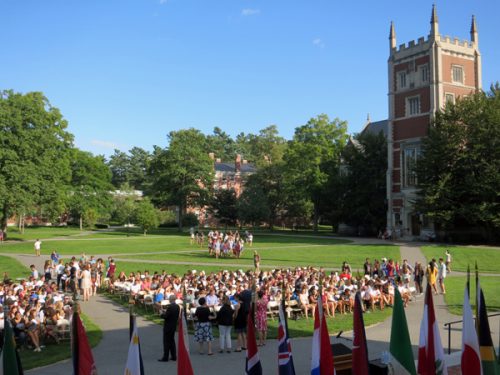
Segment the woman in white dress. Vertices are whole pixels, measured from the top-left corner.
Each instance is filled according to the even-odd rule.
[[[89,298],[92,293],[92,282],[91,278],[90,265],[87,264],[83,269],[81,273],[81,287],[83,291],[83,301],[89,301]]]

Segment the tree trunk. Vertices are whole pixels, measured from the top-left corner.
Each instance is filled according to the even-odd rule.
[[[314,232],[318,232],[319,211],[319,207],[317,203],[314,203],[314,208],[313,225],[313,230]]]
[[[8,211],[7,205],[5,204],[2,209],[2,217],[0,223],[0,229],[5,233],[7,229]]]
[[[83,219],[81,214],[79,218],[79,223],[80,231],[83,231]]]
[[[183,229],[182,223],[183,213],[183,209],[182,204],[179,204],[178,219],[178,231],[181,232],[182,232],[182,227]]]
[[[143,234],[145,236],[147,235],[147,231],[145,228]]]

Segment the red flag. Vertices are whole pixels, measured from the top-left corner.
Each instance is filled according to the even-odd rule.
[[[247,344],[246,367],[246,374],[251,375],[262,375],[262,368],[256,342],[255,333],[255,327],[253,319],[253,309],[251,309],[248,315],[247,328]]]
[[[462,338],[462,345],[461,366],[462,374],[480,375],[483,373],[482,370],[480,354],[480,349],[477,335],[474,324],[472,312],[469,300],[468,288],[466,285],[464,294],[463,313]]]
[[[79,315],[77,312],[74,311],[72,321],[72,348],[73,370],[73,375],[98,375],[90,346],[88,342],[87,336]]]
[[[335,373],[333,356],[330,341],[327,324],[322,305],[322,300],[320,295],[318,301],[317,307],[315,307],[319,310],[320,322],[320,375],[334,375]]]
[[[187,329],[185,322],[184,314],[182,312],[179,319],[178,336],[178,352],[177,375],[194,375],[192,367],[188,350],[188,343],[185,338],[184,333]]]
[[[434,375],[436,374],[447,375],[447,368],[444,359],[444,351],[441,342],[438,325],[435,316],[431,287],[428,283],[425,298],[424,312],[421,324],[420,331],[418,358],[418,373],[421,375]]]
[[[355,301],[353,319],[353,326],[354,334],[352,354],[352,373],[358,375],[369,375],[368,358],[368,354],[367,347],[365,330],[362,312],[361,297],[361,293],[358,291],[355,296]]]

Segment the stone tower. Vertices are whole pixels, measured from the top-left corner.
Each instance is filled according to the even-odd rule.
[[[413,203],[416,197],[416,186],[418,177],[414,170],[421,148],[421,139],[427,135],[435,113],[447,104],[481,89],[481,57],[478,47],[478,32],[475,18],[473,15],[470,33],[470,41],[440,35],[437,8],[432,6],[430,33],[427,38],[423,37],[397,47],[395,25],[391,22],[389,40],[390,53],[388,61],[388,88],[389,107],[388,130],[387,210],[387,226],[403,236],[420,236],[422,229],[433,228],[425,216],[414,210]]]

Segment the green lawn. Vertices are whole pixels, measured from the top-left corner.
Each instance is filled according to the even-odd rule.
[[[466,277],[449,277],[445,279],[446,291],[445,300],[451,313],[461,315],[462,311],[464,290],[466,281]],[[498,286],[500,282],[500,277],[494,276],[482,276],[480,279],[480,283],[484,293],[486,305],[489,311],[496,311],[500,310],[500,296],[498,293]],[[470,289],[471,297],[470,301],[472,306],[475,306],[476,290],[475,278],[471,274],[471,284]]]
[[[207,250],[197,250],[189,252],[126,256],[121,258],[144,260],[190,262],[216,263],[221,264],[228,263],[241,265],[241,267],[253,267],[253,249],[258,250],[261,257],[261,266],[270,268],[275,266],[284,267],[291,267],[312,265],[313,266],[339,269],[343,261],[347,260],[354,271],[362,269],[366,256],[372,259],[384,257],[400,260],[399,247],[388,245],[348,245],[340,244],[336,245],[316,244],[312,240],[310,244],[275,243],[271,247],[269,243],[267,247],[256,245],[252,248],[246,248],[239,260],[233,257],[215,259],[215,257],[209,255]]]
[[[442,256],[445,260],[445,250],[448,248],[452,256],[451,270],[466,272],[467,270],[467,266],[470,265],[471,271],[473,271],[476,260],[477,262],[480,273],[500,273],[498,266],[500,263],[500,249],[491,247],[491,248],[486,247],[482,248],[474,247],[448,246],[442,245],[436,245],[432,246],[423,246],[421,249],[428,260],[434,258],[438,259]]]
[[[47,343],[45,348],[40,352],[33,352],[32,350],[24,349],[20,350],[20,356],[22,364],[24,370],[28,370],[34,368],[49,365],[71,357],[70,340],[67,340],[59,344]],[[94,347],[99,343],[102,337],[102,332],[99,327],[82,314],[82,318],[90,345]]]
[[[3,272],[7,272],[9,278],[14,279],[21,277],[28,277],[30,270],[18,261],[8,256],[0,256],[0,271],[2,272],[1,276],[3,281]]]
[[[69,227],[29,227],[25,228],[24,234],[21,234],[16,227],[9,227],[7,231],[7,240],[11,241],[12,240],[18,241],[29,240],[42,239],[58,237],[65,237],[79,234],[80,232],[79,228]]]

